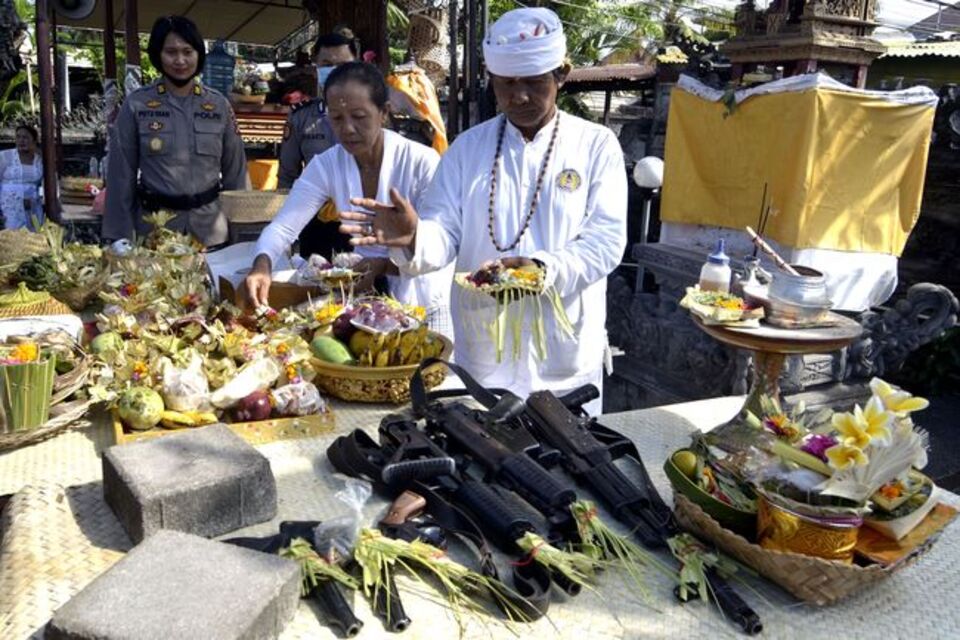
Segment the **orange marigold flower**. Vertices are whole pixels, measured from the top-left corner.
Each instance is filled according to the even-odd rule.
[[[887,484],[880,488],[879,492],[885,499],[892,500],[898,498],[902,495],[902,488],[899,483],[895,483],[891,484]]]
[[[11,354],[11,359],[17,361],[26,363],[36,361],[39,356],[39,349],[36,343],[30,342],[16,344]]]

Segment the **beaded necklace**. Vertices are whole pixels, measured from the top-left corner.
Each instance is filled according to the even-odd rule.
[[[542,186],[557,138],[560,118],[558,112],[554,125],[553,130],[547,151],[541,167],[529,210],[519,231],[512,243],[505,247],[501,246],[496,237],[494,228],[495,206],[497,183],[497,176],[507,120],[505,115],[500,123],[497,146],[491,173],[491,185],[488,212],[488,230],[489,236],[496,249],[502,253],[514,249],[519,243],[523,235],[527,231],[533,216],[537,209]]]

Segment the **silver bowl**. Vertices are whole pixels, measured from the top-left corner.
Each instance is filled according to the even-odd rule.
[[[791,265],[801,275],[795,276],[781,271],[776,273],[770,286],[767,299],[764,305],[767,322],[777,326],[792,328],[816,326],[824,323],[833,303],[827,296],[826,277],[822,272],[800,265]]]

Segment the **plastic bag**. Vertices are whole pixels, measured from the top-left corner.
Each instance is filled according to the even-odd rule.
[[[300,382],[285,385],[276,389],[272,392],[276,410],[279,415],[287,417],[311,415],[325,411],[326,405],[317,387],[310,382]]]
[[[327,259],[320,255],[316,254],[312,254],[308,259],[300,264],[291,278],[290,282],[297,285],[306,286],[320,284],[323,280],[323,273],[330,270],[333,266]]]
[[[336,498],[345,504],[351,510],[348,514],[327,520],[320,524],[314,531],[314,544],[319,554],[331,562],[336,562],[339,557],[350,557],[357,540],[363,517],[363,509],[372,494],[372,486],[368,481],[352,478],[345,478],[345,486],[335,494]]]
[[[262,358],[253,361],[243,366],[235,377],[211,395],[210,399],[214,406],[221,408],[229,408],[253,392],[268,389],[281,375],[280,366],[271,358]]]
[[[203,359],[195,352],[191,352],[187,365],[183,368],[179,368],[168,358],[162,358],[162,395],[166,407],[175,411],[207,411],[210,407],[210,396],[208,382],[203,367]]]

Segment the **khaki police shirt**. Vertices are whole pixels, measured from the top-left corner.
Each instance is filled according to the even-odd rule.
[[[162,79],[130,94],[125,100],[111,134],[107,180],[107,200],[102,226],[102,238],[112,240],[146,234],[150,228],[142,219],[137,192],[138,180],[151,191],[168,196],[198,195],[220,184],[225,190],[244,189],[246,185],[246,164],[243,144],[231,105],[222,94],[196,81],[189,96],[178,97],[168,93]],[[220,210],[219,199],[206,205],[187,211],[173,211],[178,217],[167,226],[194,234],[207,247],[227,241],[227,222]]]
[[[311,100],[294,107],[285,125],[283,141],[280,150],[278,189],[290,188],[301,173],[303,168],[313,157],[338,144],[324,112],[322,100]]]

